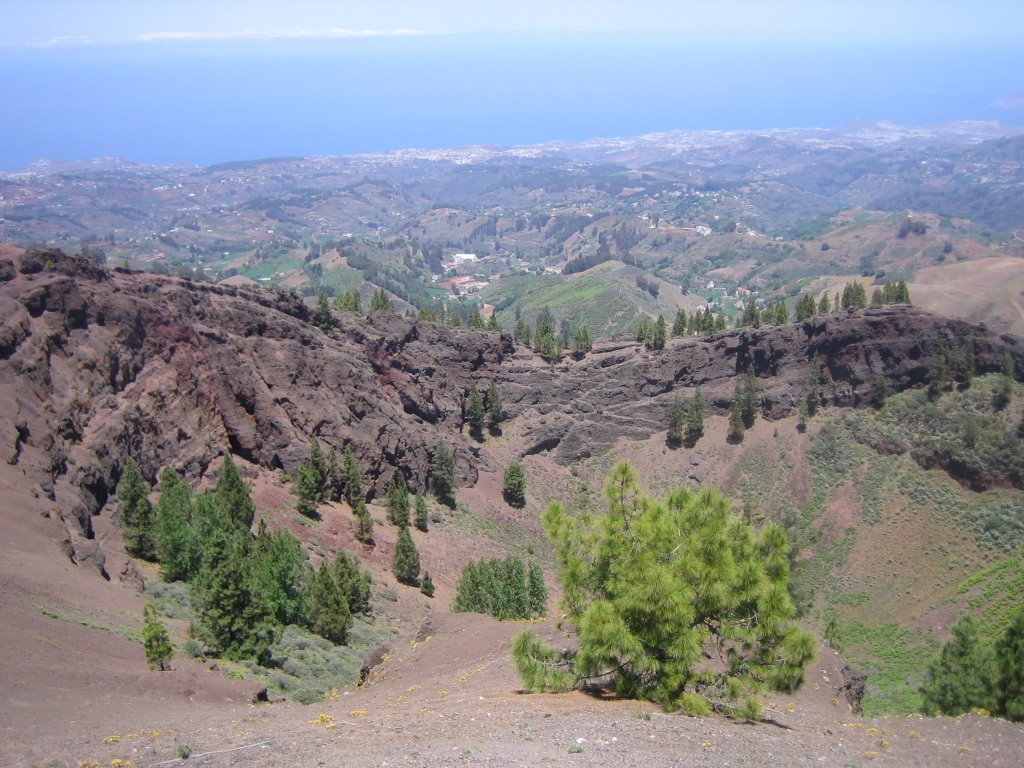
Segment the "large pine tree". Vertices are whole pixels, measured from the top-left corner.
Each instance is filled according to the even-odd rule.
[[[593,680],[607,681],[619,696],[652,700],[700,714],[749,692],[770,689],[792,691],[800,684],[814,653],[814,639],[792,622],[795,611],[788,592],[788,541],[782,529],[770,524],[758,533],[731,512],[731,504],[716,491],[680,489],[662,500],[647,499],[639,491],[632,468],[623,462],[614,468],[607,484],[608,510],[602,515],[581,517],[569,514],[559,502],[549,506],[543,517],[545,529],[555,544],[566,611],[579,636],[579,650],[574,658],[560,660],[528,633],[515,641],[513,655],[527,689],[535,690],[553,683],[563,686],[569,674],[578,686]]]
[[[224,511],[240,526],[246,529],[251,529],[255,513],[255,507],[251,499],[249,489],[242,479],[230,454],[225,454],[221,470],[219,474],[215,493],[218,501]]]
[[[995,693],[996,671],[991,651],[981,643],[977,627],[973,619],[968,614],[952,628],[953,638],[943,649],[938,659],[929,667],[926,680],[920,690],[922,696],[924,711],[928,714],[960,715],[978,708],[994,710],[996,706]]]
[[[125,461],[123,472],[117,488],[117,495],[122,507],[119,520],[123,532],[125,548],[130,555],[153,561],[156,557],[156,546],[154,538],[154,513],[148,498],[150,487],[145,481],[135,460],[130,455]]]

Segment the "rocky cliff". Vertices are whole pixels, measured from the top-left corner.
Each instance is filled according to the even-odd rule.
[[[311,435],[338,449],[351,445],[378,496],[397,467],[403,469],[413,490],[427,489],[431,456],[442,440],[456,448],[458,484],[474,484],[479,460],[478,446],[462,436],[465,393],[472,382],[484,390],[492,379],[499,385],[520,455],[548,450],[563,464],[612,447],[619,438],[643,438],[662,430],[671,401],[701,386],[713,409],[724,412],[732,396],[735,375],[752,365],[761,384],[763,413],[769,419],[789,414],[805,391],[811,358],[821,357],[824,402],[853,407],[867,400],[874,378],[882,374],[893,392],[922,383],[934,350],[973,341],[978,372],[998,370],[1008,352],[1024,372],[1024,342],[971,324],[938,317],[910,307],[882,307],[781,326],[722,333],[704,340],[675,340],[656,354],[625,338],[602,339],[585,358],[550,367],[528,350],[516,349],[508,337],[382,315],[335,314],[335,327],[327,332],[313,326],[307,306],[289,293],[239,289],[97,267],[84,259],[38,249],[0,259],[0,405],[8,415],[0,423],[4,481],[49,502],[52,518],[63,522],[64,549],[74,561],[89,561],[103,572],[103,549],[94,541],[92,518],[105,510],[127,455],[135,456],[151,480],[164,465],[174,465],[195,480],[226,450],[264,467],[293,472],[306,456]]]

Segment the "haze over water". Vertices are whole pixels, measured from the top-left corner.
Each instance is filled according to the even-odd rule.
[[[920,125],[956,120],[996,120],[1011,126],[1024,125],[1024,55],[1021,46],[875,43],[834,45],[825,40],[757,45],[674,35],[545,32],[529,34],[473,34],[306,41],[280,40],[166,43],[162,44],[0,50],[0,104],[4,104],[0,169],[15,170],[40,159],[80,160],[115,155],[138,161],[203,163],[270,156],[359,153],[411,147],[448,147],[476,144],[514,145],[673,130],[835,127],[858,119]]]

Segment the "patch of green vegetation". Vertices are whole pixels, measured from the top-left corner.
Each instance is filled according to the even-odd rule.
[[[349,633],[348,645],[340,646],[293,624],[286,627],[280,637],[270,648],[262,664],[252,661],[245,662],[246,667],[267,685],[267,690],[303,704],[308,704],[323,700],[331,691],[351,684],[357,680],[365,654],[391,637],[390,631],[356,619]]]
[[[918,690],[927,662],[937,655],[941,647],[938,642],[922,632],[891,623],[873,627],[857,620],[842,623],[841,634],[845,655],[869,675],[863,703],[865,715],[870,717],[886,715],[907,714],[920,711],[921,701]]]
[[[973,574],[958,587],[958,594],[967,597],[967,608],[975,618],[982,636],[991,640],[1003,634],[1013,617],[1024,602],[1024,559],[1017,557],[1011,557]]]
[[[178,619],[191,622],[194,617],[188,591],[188,585],[184,582],[165,582],[158,580],[151,580],[146,583],[144,593],[156,608],[158,613],[173,619]]]
[[[625,268],[609,264],[585,273],[570,275],[514,275],[496,282],[481,292],[481,298],[499,308],[499,319],[504,327],[511,328],[514,324],[513,309],[518,309],[525,321],[532,323],[543,308],[547,307],[557,320],[568,319],[574,325],[586,325],[593,335],[602,335],[632,330],[640,316],[662,313],[670,320],[668,311],[660,308],[656,301],[647,293],[635,287],[633,277],[624,273]]]
[[[276,255],[276,256],[244,269],[240,274],[254,280],[264,277],[274,278],[275,274],[302,269],[304,263],[301,258],[285,255]]]
[[[511,521],[498,522],[472,513],[465,504],[459,503],[450,520],[458,527],[470,534],[488,538],[501,545],[508,554],[520,557],[531,555],[538,549],[536,536]],[[541,559],[550,564],[548,547],[539,547]]]

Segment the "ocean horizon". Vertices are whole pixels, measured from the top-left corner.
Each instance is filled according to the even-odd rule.
[[[13,172],[41,159],[77,161],[113,155],[143,163],[206,163],[277,156],[344,155],[412,148],[440,148],[473,145],[523,145],[678,130],[757,130],[773,128],[836,127],[860,120],[923,126],[958,120],[997,121],[1011,127],[1024,125],[1024,53],[1016,46],[832,46],[826,42],[749,44],[641,36],[547,34],[527,37],[511,35],[437,36],[334,41],[140,45],[0,51],[0,103],[5,104],[0,169]]]

